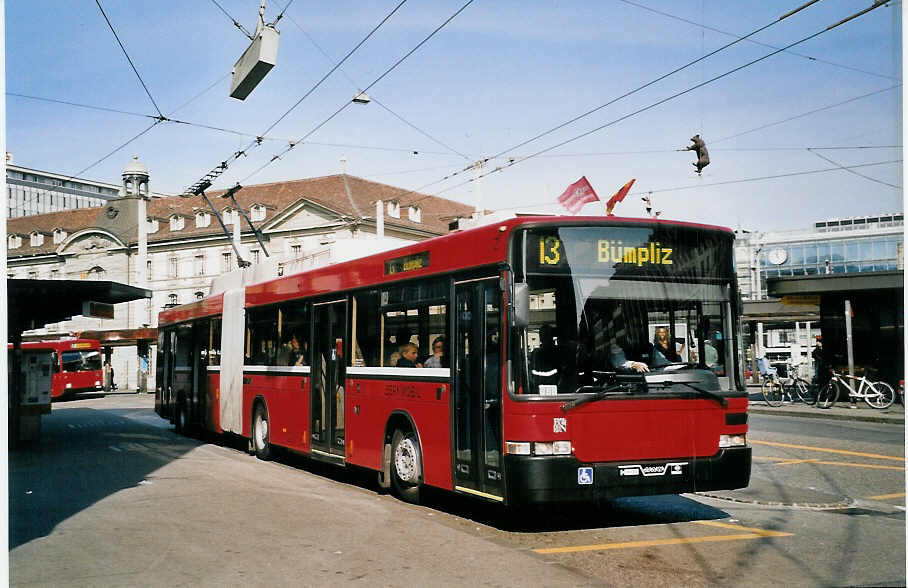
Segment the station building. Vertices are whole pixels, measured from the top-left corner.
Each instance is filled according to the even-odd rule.
[[[78,317],[24,333],[25,339],[81,333],[83,337],[100,338],[107,347],[119,388],[153,387],[154,359],[153,346],[158,313],[167,306],[189,302],[207,296],[214,278],[248,264],[261,269],[256,275],[278,275],[377,252],[447,233],[451,222],[472,216],[473,208],[449,200],[421,194],[351,176],[338,175],[247,186],[235,193],[235,201],[224,197],[224,191],[212,191],[207,195],[216,210],[212,210],[201,196],[151,197],[148,169],[137,159],[126,166],[115,198],[100,198],[103,204],[11,218],[7,221],[7,277],[15,279],[112,281],[152,290],[151,299],[116,305],[114,319]],[[217,216],[226,224],[226,233]]]
[[[120,197],[120,185],[80,178],[18,166],[8,161],[6,167],[7,197],[7,219],[31,215],[104,206],[109,201]],[[151,197],[160,197],[164,194],[152,194]]]
[[[807,365],[816,335],[822,334],[828,351],[839,369],[851,364],[861,368],[871,367],[895,384],[903,370],[902,354],[904,307],[904,229],[903,212],[841,219],[820,220],[805,230],[770,232],[737,231],[736,261],[738,278],[744,304],[744,322],[749,325],[751,341],[750,360],[764,355],[772,361],[801,360]],[[851,321],[851,358],[849,362],[847,324]],[[846,303],[849,309],[846,322]]]

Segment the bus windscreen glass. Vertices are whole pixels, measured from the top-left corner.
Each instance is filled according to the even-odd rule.
[[[525,365],[520,393],[547,396],[584,392],[605,384],[613,374],[644,374],[648,379],[655,375],[685,371],[685,379],[697,383],[696,372],[702,375],[700,386],[731,391],[737,388],[737,327],[731,319],[736,298],[731,236],[720,232],[683,227],[565,227],[528,230],[520,237],[524,245],[523,270],[530,292],[530,325],[519,334]]]
[[[74,372],[100,370],[102,369],[100,352],[96,350],[88,351],[64,351],[62,354],[62,364],[64,372]]]

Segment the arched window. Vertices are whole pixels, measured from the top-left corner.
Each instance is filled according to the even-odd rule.
[[[9,235],[8,240],[8,249],[15,249],[21,247],[21,236],[17,235]]]
[[[41,232],[33,231],[30,235],[30,245],[33,247],[41,246],[44,240],[44,236]]]
[[[67,233],[64,229],[56,228],[53,232],[53,240],[54,244],[58,244],[64,241],[67,237]]]
[[[177,305],[178,303],[178,294],[176,293],[170,293],[168,296],[168,304],[173,305]]]
[[[421,208],[417,205],[412,205],[408,207],[408,214],[409,220],[413,222],[420,223],[421,221]]]
[[[98,266],[93,266],[87,273],[86,278],[90,280],[100,281],[105,279],[106,274],[106,270],[102,267]]]
[[[195,221],[196,227],[208,227],[211,221],[210,214],[204,211],[200,211],[195,213]]]
[[[157,218],[152,217],[148,217],[147,222],[147,233],[154,233],[158,231],[159,227],[159,223]]]
[[[196,300],[202,300],[204,297],[204,293],[200,291],[196,291],[194,295]]]
[[[170,217],[170,230],[172,231],[183,230],[185,223],[185,217],[175,214]]]
[[[252,205],[251,212],[251,221],[258,221],[265,220],[266,216],[266,207],[260,204]]]

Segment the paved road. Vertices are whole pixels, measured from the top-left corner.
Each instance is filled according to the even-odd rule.
[[[242,442],[213,444],[180,437],[152,412],[150,396],[122,395],[55,404],[39,446],[10,453],[10,581],[15,586],[227,585],[534,586],[616,585],[667,586],[752,586],[905,585],[904,428],[899,425],[751,414],[751,439],[756,455],[750,488],[734,492],[624,499],[596,508],[551,508],[510,513],[441,492],[428,492],[426,506],[409,506],[376,491],[372,476],[321,466],[291,455],[267,464],[245,454]]]

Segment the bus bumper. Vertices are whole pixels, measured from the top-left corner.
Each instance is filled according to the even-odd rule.
[[[550,456],[538,457],[506,455],[504,462],[508,504],[521,504],[549,502],[593,501],[623,497],[694,492],[712,490],[745,488],[749,483],[751,468],[751,447],[720,449],[715,455],[708,457],[597,463],[583,463],[570,456]]]

